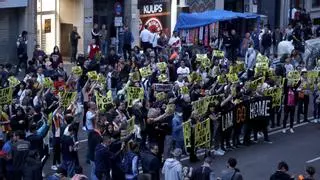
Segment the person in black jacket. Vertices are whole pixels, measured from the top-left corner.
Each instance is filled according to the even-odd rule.
[[[17,70],[21,71],[20,70],[21,64],[25,63],[25,67],[27,70],[27,62],[28,58],[27,53],[27,37],[28,33],[27,31],[23,31],[19,37],[17,41],[17,54],[19,61],[17,68]]]
[[[261,44],[262,48],[261,46],[261,54],[262,54],[268,57],[270,56],[270,50],[272,43],[272,36],[270,30],[269,31],[268,27],[265,27],[263,35],[262,34]]]
[[[74,25],[73,30],[70,35],[70,40],[72,49],[71,58],[71,62],[76,62],[76,58],[77,52],[78,41],[81,37],[79,35],[77,31],[77,26],[76,28]]]
[[[199,167],[192,172],[192,176],[191,176],[190,180],[210,180],[215,179],[215,175],[211,167],[212,165],[213,159],[211,157],[207,157],[204,162],[202,166],[200,167]]]
[[[292,177],[287,173],[289,169],[288,164],[285,162],[283,161],[278,164],[278,169],[270,178],[270,180],[294,180],[294,178]]]
[[[98,122],[95,129],[89,132],[88,137],[88,156],[90,161],[91,167],[91,175],[90,179],[95,179],[95,175],[96,169],[95,164],[95,154],[96,148],[103,140],[101,134],[102,130],[103,132],[102,124],[101,126]]]
[[[235,30],[233,30],[235,29],[231,30],[231,53],[230,58],[231,56],[231,61],[233,61],[233,62],[237,60],[237,51],[240,46],[240,39],[238,35],[237,35]]]
[[[160,180],[160,176],[159,172],[161,167],[161,162],[158,158],[157,156],[159,149],[158,145],[154,144],[151,144],[150,147],[150,151],[146,151],[141,153],[141,160],[143,173],[146,173],[151,174],[152,180]]]

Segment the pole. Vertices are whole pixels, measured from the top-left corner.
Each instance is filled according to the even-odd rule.
[[[117,25],[116,30],[116,53],[119,54],[119,28]]]

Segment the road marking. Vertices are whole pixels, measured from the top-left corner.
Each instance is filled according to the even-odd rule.
[[[310,163],[320,160],[320,157],[319,157],[312,159],[308,161],[306,161],[306,163]]]

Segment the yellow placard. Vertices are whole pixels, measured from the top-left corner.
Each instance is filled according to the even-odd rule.
[[[210,124],[210,120],[209,118],[201,122],[196,124],[195,127],[195,147],[200,147],[206,145],[208,148],[210,145],[211,135]]]
[[[141,77],[145,78],[153,74],[152,73],[150,66],[148,66],[146,67],[140,68],[139,70]]]
[[[167,98],[167,94],[164,92],[160,92],[155,94],[156,98],[157,101],[161,101],[166,99]]]
[[[256,90],[258,86],[260,86],[264,83],[265,79],[265,77],[260,77],[262,78],[259,78],[255,80],[250,82],[249,80],[248,84],[249,82],[249,88],[255,90]]]
[[[183,94],[189,94],[189,88],[186,86],[182,86],[180,89],[180,93]]]
[[[202,116],[206,114],[208,106],[208,103],[205,98],[203,98],[196,101],[193,101],[192,104],[192,111],[197,113],[198,115]]]
[[[164,62],[160,62],[156,64],[157,68],[161,71],[159,72],[165,72],[167,69],[167,64]]]
[[[268,57],[263,55],[260,53],[259,52],[256,58],[256,62],[259,63],[263,62],[269,64],[269,58]]]
[[[20,84],[20,82],[16,77],[12,76],[11,76],[8,78],[9,84],[10,87],[14,87]]]
[[[213,56],[219,58],[224,58],[225,55],[223,51],[217,50],[213,50]]]
[[[186,148],[192,147],[191,146],[191,127],[192,129],[191,124],[191,120],[189,120],[183,123],[183,128],[184,144]]]
[[[127,133],[131,134],[134,133],[135,118],[135,116],[132,116],[127,122],[127,130],[126,128],[127,132]]]
[[[221,75],[220,74],[217,78],[218,83],[221,84],[226,84],[227,82],[227,77],[225,77]]]
[[[139,100],[143,100],[144,98],[144,89],[139,87],[128,87],[127,89],[127,93],[128,107],[132,107],[133,104],[132,104],[134,100],[139,99]]]
[[[98,75],[96,71],[91,71],[87,73],[89,79],[94,80],[98,80]]]
[[[112,92],[109,90],[106,95],[107,96],[102,96],[101,94],[96,91],[95,92],[96,102],[99,110],[102,111],[107,111],[107,106],[108,104],[112,104],[113,102],[112,96]]]
[[[106,82],[106,78],[103,74],[99,73],[97,79],[98,82],[102,84],[105,84]]]
[[[161,82],[168,82],[169,80],[166,74],[160,74],[158,77],[158,81]]]
[[[137,82],[140,81],[140,76],[139,72],[131,72],[133,73],[129,73],[129,75],[131,78],[133,82]]]
[[[319,76],[319,71],[314,70],[312,71],[308,71],[307,74],[308,80],[310,80],[310,82],[314,83],[317,79]]]
[[[11,104],[12,102],[13,89],[10,87],[6,88],[0,89],[0,104],[3,105],[7,104]]]
[[[78,76],[81,76],[83,72],[81,67],[79,66],[76,66],[72,67],[72,73]]]
[[[188,74],[188,78],[187,76],[189,82],[198,82],[202,81],[202,77],[199,73],[195,72],[192,72],[189,76]]]
[[[229,82],[234,83],[238,82],[239,81],[238,77],[239,76],[235,73],[231,74],[228,74],[226,75]]]
[[[175,104],[167,104],[166,107],[165,112],[169,114],[173,114],[175,110]]]
[[[53,82],[51,78],[47,77],[44,79],[43,87],[44,85],[44,88],[48,88],[53,87]]]
[[[272,107],[279,107],[281,104],[282,92],[282,88],[273,88],[271,89],[267,89],[263,92],[265,96],[271,96],[272,98]]]
[[[77,92],[70,92],[62,91],[64,92],[60,92],[62,106],[67,108],[68,107],[74,102],[76,98]]]

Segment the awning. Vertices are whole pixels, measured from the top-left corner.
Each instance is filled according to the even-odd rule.
[[[216,22],[230,20],[240,18],[249,19],[258,18],[261,16],[260,15],[252,13],[242,13],[230,11],[222,10],[214,10],[210,11],[207,11],[199,13],[181,13],[178,18],[176,23],[175,30],[183,29],[187,29],[199,27],[211,24]]]
[[[28,0],[0,0],[0,9],[7,8],[12,8],[23,7],[27,7],[28,3]]]

